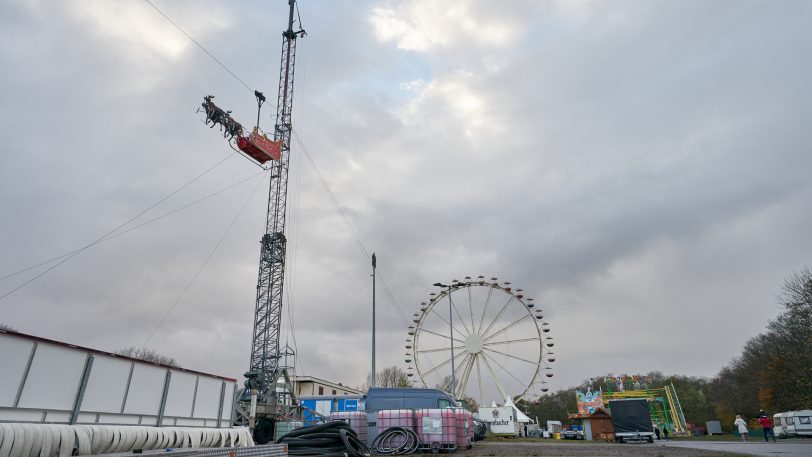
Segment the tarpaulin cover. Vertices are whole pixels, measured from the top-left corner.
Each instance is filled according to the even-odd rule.
[[[643,399],[629,399],[627,400],[614,400],[609,402],[615,433],[652,432],[653,428],[649,410],[647,400]]]

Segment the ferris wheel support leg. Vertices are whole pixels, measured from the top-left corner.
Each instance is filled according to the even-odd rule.
[[[504,388],[498,380],[497,376],[490,364],[487,357],[483,357],[486,367],[490,373],[496,386],[500,393],[506,400],[509,396]]]
[[[459,392],[458,397],[463,395],[467,387],[473,368],[474,364],[478,358],[478,354],[473,354],[469,360],[465,370],[462,377],[460,385],[458,389]]]

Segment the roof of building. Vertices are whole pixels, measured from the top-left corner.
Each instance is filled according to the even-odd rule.
[[[10,330],[0,330],[0,334],[6,334],[16,337],[31,340],[40,343],[46,343],[96,354],[109,356],[115,358],[131,361],[136,363],[153,365],[174,370],[225,380],[225,381],[236,382],[236,379],[194,370],[180,367],[163,364],[155,362],[118,354],[111,352],[76,345],[71,343],[53,340],[37,336],[18,332]]]
[[[300,383],[311,382],[321,384],[328,386],[332,388],[339,389],[352,393],[362,395],[365,393],[362,391],[342,384],[329,381],[323,379],[310,376],[293,376],[292,382],[296,383]]]

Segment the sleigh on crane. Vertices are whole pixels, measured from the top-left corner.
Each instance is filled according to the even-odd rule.
[[[202,104],[202,109],[206,117],[204,123],[212,128],[218,126],[223,135],[227,140],[231,148],[263,168],[270,168],[266,163],[274,160],[279,161],[282,157],[283,142],[270,139],[259,127],[259,113],[265,98],[261,92],[255,91],[258,104],[257,126],[253,128],[251,132],[246,134],[243,126],[231,117],[231,111],[226,111],[219,107],[213,102],[214,95],[206,95]]]

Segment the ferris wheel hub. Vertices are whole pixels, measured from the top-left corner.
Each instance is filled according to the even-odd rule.
[[[472,354],[477,354],[482,352],[484,346],[482,337],[475,333],[468,336],[465,340],[465,347],[468,352]]]

